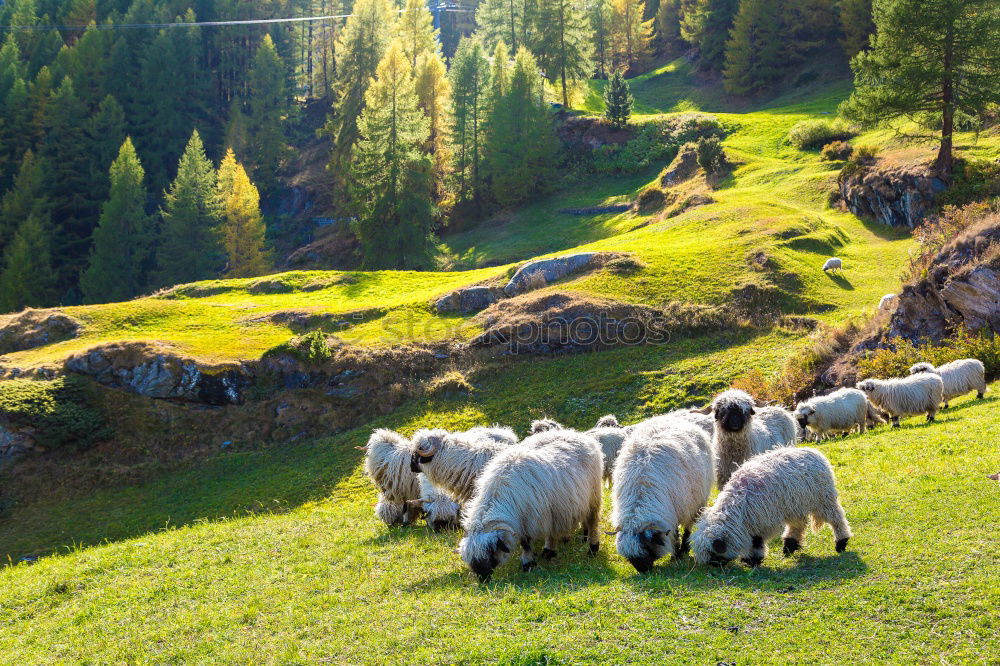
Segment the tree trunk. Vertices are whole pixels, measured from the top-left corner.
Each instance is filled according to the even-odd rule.
[[[939,174],[947,176],[951,174],[953,161],[954,102],[953,69],[953,32],[949,28],[946,43],[943,66],[942,99],[942,121],[941,144],[934,165]]]

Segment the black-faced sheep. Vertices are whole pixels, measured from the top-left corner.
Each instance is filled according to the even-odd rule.
[[[987,389],[985,377],[985,369],[983,363],[977,359],[958,359],[935,368],[931,363],[917,363],[909,369],[910,376],[921,373],[933,373],[940,376],[944,385],[943,394],[944,407],[948,408],[950,400],[976,390],[978,399],[982,399]]]
[[[614,414],[609,414],[600,418],[595,425],[595,429],[600,428],[618,428],[622,427]]]
[[[800,548],[804,532],[811,518],[815,530],[825,522],[830,524],[834,533],[836,552],[843,552],[852,534],[838,497],[833,470],[826,458],[817,449],[786,447],[763,453],[749,460],[734,473],[713,504],[701,517],[692,541],[696,562],[722,564],[738,558],[751,566],[757,567],[767,554],[767,543],[783,532],[785,556],[790,555]]]
[[[657,559],[667,555],[677,557],[686,552],[691,528],[708,501],[714,475],[711,441],[702,428],[683,415],[659,417],[652,426],[638,429],[627,438],[614,470],[612,524],[616,533],[616,549],[641,573],[650,570]],[[677,526],[684,526],[683,539]]]
[[[364,447],[358,447],[366,452],[365,461],[365,472],[379,490],[379,497],[375,509],[376,515],[387,525],[407,524],[415,520],[420,511],[410,502],[420,497],[420,488],[417,476],[410,468],[410,442],[400,434],[386,429],[377,429],[372,434]]]
[[[944,385],[940,376],[934,373],[921,372],[904,378],[896,378],[884,380],[874,379],[865,379],[856,385],[876,407],[889,415],[892,421],[893,427],[899,427],[899,417],[927,413],[927,422],[933,422],[939,407],[943,400]]]
[[[432,484],[445,491],[462,505],[472,498],[476,480],[488,462],[496,455],[512,445],[479,432],[461,432],[451,433],[442,429],[422,429],[415,432],[410,445],[410,468],[414,473],[423,472]]]
[[[556,430],[527,437],[520,445],[508,448],[489,461],[477,482],[474,497],[467,509],[463,524],[466,534],[459,544],[459,555],[482,582],[488,580],[494,570],[508,559],[517,545],[522,547],[522,570],[528,570],[536,564],[531,542],[545,539],[544,558],[556,555],[550,545],[572,534],[582,523],[593,554],[599,549],[599,523],[602,493],[602,457],[597,443],[592,437],[570,430]]]
[[[706,409],[710,409],[715,419],[713,448],[716,456],[716,485],[721,489],[735,470],[749,458],[774,448],[795,444],[800,433],[797,424],[791,413],[778,406],[768,406],[756,408],[754,399],[746,392],[736,389],[730,389],[718,395]]]
[[[818,396],[799,403],[794,413],[799,425],[818,438],[837,433],[847,433],[856,428],[861,432],[865,432],[869,421],[879,422],[881,419],[862,391],[850,388],[843,388],[824,396]]]

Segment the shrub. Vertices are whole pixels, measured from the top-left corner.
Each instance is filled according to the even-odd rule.
[[[853,137],[854,133],[840,120],[830,121],[818,119],[799,121],[788,132],[787,141],[801,150],[814,149],[834,141],[844,141]]]
[[[898,338],[889,341],[889,347],[868,352],[857,360],[858,379],[867,377],[884,378],[904,376],[908,374],[908,368],[917,362],[929,362],[936,366],[962,358],[976,358],[984,363],[987,378],[991,379],[1000,374],[1000,338],[986,331],[972,333],[963,326],[956,330],[954,334],[940,345],[935,346],[928,342],[915,345],[909,340]]]
[[[853,147],[847,141],[834,141],[823,146],[821,150],[821,159],[828,161],[841,161],[850,159],[854,151]]]
[[[991,160],[963,160],[957,162],[953,171],[951,184],[947,191],[940,194],[935,202],[940,205],[961,205],[974,201],[978,201],[1000,195],[1000,162]]]
[[[694,141],[703,136],[724,136],[723,128],[715,118],[700,114],[686,114],[677,118],[643,123],[637,127],[633,138],[625,144],[599,146],[592,152],[591,169],[598,173],[637,173],[646,169],[656,163],[670,162],[676,155],[680,146],[689,141]]]
[[[641,192],[636,202],[636,207],[640,213],[648,213],[662,208],[666,202],[666,196],[662,189],[655,187],[649,187]]]
[[[320,331],[312,331],[301,336],[297,336],[288,341],[270,349],[264,353],[263,358],[286,354],[306,364],[320,365],[332,357],[332,349],[326,335]]]
[[[451,369],[429,381],[427,385],[427,393],[431,395],[447,397],[472,393],[475,390],[473,386],[462,372],[456,369]]]
[[[877,155],[877,148],[868,145],[856,146],[853,152],[842,169],[839,178],[842,180],[852,175],[863,168],[873,164]]]
[[[985,202],[978,202],[961,207],[946,206],[941,214],[928,218],[914,230],[913,234],[919,245],[920,251],[912,257],[903,278],[904,282],[912,282],[923,278],[931,265],[936,254],[950,241],[967,229],[981,222],[994,211],[992,206]]]
[[[36,442],[47,449],[56,449],[72,445],[81,450],[89,448],[98,442],[109,438],[113,434],[102,411],[97,407],[93,387],[84,378],[72,376],[48,381],[39,381],[19,379],[0,382],[0,411],[13,425],[33,429]]]
[[[718,136],[699,137],[696,148],[698,164],[705,170],[706,174],[713,174],[723,169],[726,163],[726,157]]]

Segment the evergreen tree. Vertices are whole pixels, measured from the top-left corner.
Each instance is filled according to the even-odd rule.
[[[535,43],[534,34],[537,0],[483,0],[476,12],[477,34],[482,40],[486,49],[494,49],[498,42],[503,41],[515,52],[522,45],[530,47]]]
[[[26,307],[36,307],[53,305],[55,300],[54,280],[49,237],[50,233],[45,222],[32,215],[23,220],[18,227],[13,239],[5,249],[0,274],[0,312],[11,312],[20,310]]]
[[[433,180],[434,197],[439,200],[443,194],[445,178],[450,159],[448,128],[448,112],[451,102],[451,85],[445,63],[437,52],[424,52],[419,56],[414,74],[416,93],[420,107],[429,120],[429,135],[425,150],[432,157],[434,165]]]
[[[622,129],[626,127],[630,118],[634,101],[627,82],[620,71],[616,70],[606,85],[604,92],[605,111],[604,116],[615,129]]]
[[[31,216],[45,223],[50,219],[51,206],[44,192],[46,181],[43,162],[29,149],[23,156],[13,186],[4,195],[0,203],[0,248],[6,245],[13,237],[18,227],[23,220]]]
[[[568,86],[589,77],[593,70],[591,42],[592,38],[591,28],[583,7],[577,0],[539,0],[538,19],[537,52],[539,64],[552,80],[558,80],[561,89],[563,107],[569,107]]]
[[[336,43],[337,64],[334,85],[335,95],[334,112],[327,123],[325,132],[331,136],[333,144],[329,168],[333,175],[335,191],[344,187],[344,178],[349,171],[352,149],[358,137],[358,119],[364,107],[367,89],[389,43],[393,24],[393,13],[387,0],[356,0],[352,15],[348,19]]]
[[[510,58],[508,49],[504,41],[500,40],[496,44],[493,55],[490,74],[490,93],[489,104],[491,113],[501,108],[503,98],[509,90]]]
[[[851,62],[855,77],[855,88],[850,98],[841,105],[841,112],[849,119],[867,126],[876,126],[902,117],[926,123],[929,115],[940,126],[940,148],[934,165],[942,174],[950,174],[953,164],[953,138],[955,115],[960,112],[981,119],[990,105],[1000,104],[1000,5],[993,0],[875,0],[874,19],[877,31],[871,50],[859,52]]]
[[[668,52],[678,48],[682,42],[680,29],[681,13],[680,0],[660,0],[656,15],[656,35],[661,48]]]
[[[254,174],[266,193],[272,193],[276,188],[278,172],[286,147],[282,124],[286,111],[285,75],[283,63],[269,34],[265,36],[257,50],[249,80],[250,92],[250,113],[249,124],[251,147],[255,165]]]
[[[271,264],[265,246],[266,229],[260,210],[260,197],[257,189],[250,180],[243,166],[237,162],[234,152],[230,147],[219,168],[217,189],[222,215],[221,236],[227,259],[227,265],[224,275],[229,278],[255,277],[266,272]]]
[[[238,160],[246,161],[251,151],[249,136],[249,119],[243,110],[242,100],[238,97],[234,97],[229,108],[228,119],[225,129],[223,144],[233,150]]]
[[[198,132],[194,131],[179,162],[177,175],[165,197],[165,206],[162,212],[163,224],[156,256],[156,284],[162,286],[206,279],[214,276],[221,263],[221,251],[218,235],[220,213],[216,190],[216,172],[205,154],[204,147]]]
[[[400,14],[396,27],[395,33],[401,44],[412,68],[416,68],[418,56],[423,53],[435,53],[439,51],[439,37],[438,30],[433,27],[433,18],[425,0],[406,0],[405,6]]]
[[[27,76],[34,76],[45,66],[54,61],[57,55],[65,45],[59,30],[54,29],[40,32],[36,39],[27,63]],[[44,16],[45,23],[51,23]]]
[[[843,49],[848,58],[852,58],[859,52],[867,48],[869,43],[869,39],[874,30],[874,25],[872,17],[872,0],[841,0],[839,7],[839,17],[843,36],[840,42]]]
[[[53,81],[51,73],[48,67],[43,67],[36,76],[29,90],[29,96],[32,112],[32,133],[31,140],[33,145],[38,146],[44,141],[46,131],[45,126],[49,102],[51,98],[53,89]]]
[[[718,70],[723,67],[726,44],[732,24],[739,7],[739,0],[693,0],[682,14],[681,27],[681,36],[686,41],[699,49],[699,61],[707,68]]]
[[[765,88],[781,76],[783,66],[787,61],[782,49],[782,31],[781,20],[782,0],[742,0],[726,49],[724,75],[724,88],[729,94],[740,95],[753,94]]]
[[[452,135],[454,143],[454,156],[453,171],[455,176],[458,201],[469,201],[480,202],[483,194],[482,171],[483,146],[489,97],[489,75],[490,65],[481,42],[476,37],[463,39],[459,42],[450,71],[453,92],[452,119]]]
[[[612,0],[595,0],[590,9],[589,15],[593,37],[593,46],[595,73],[599,78],[606,78],[613,67],[613,45],[612,30],[614,15]]]
[[[145,211],[147,194],[144,182],[145,174],[130,138],[126,138],[110,168],[110,194],[93,235],[93,245],[88,266],[81,276],[80,285],[85,303],[124,301],[137,296],[146,285],[154,232],[152,221]]]
[[[361,137],[354,150],[353,171],[354,196],[358,211],[355,231],[362,245],[364,263],[367,267],[404,269],[420,267],[425,264],[428,256],[432,207],[430,195],[430,160],[422,150],[429,137],[429,122],[419,107],[411,70],[402,46],[394,40],[379,64],[375,79],[366,94],[366,107],[358,123]]]
[[[26,83],[18,77],[0,106],[2,113],[0,120],[0,192],[5,192],[10,186],[22,157],[31,144],[32,130],[31,108]]]
[[[14,34],[9,32],[0,50],[0,100],[4,99],[10,91],[15,81],[26,76],[25,70]]]
[[[777,10],[779,29],[771,28],[776,34],[780,34],[779,40],[784,41],[785,67],[804,61],[812,54],[834,43],[839,26],[836,3],[840,0],[805,0],[789,3],[784,0],[780,0]]]
[[[488,175],[493,196],[501,205],[507,206],[523,202],[536,193],[543,190],[554,166],[557,149],[551,116],[542,96],[540,73],[534,58],[528,50],[522,47],[518,51],[509,75],[509,82],[494,107],[490,117],[485,168]]]
[[[109,167],[119,154],[122,144],[126,137],[126,124],[124,112],[119,104],[112,96],[108,95],[100,104],[97,110],[87,121],[84,129],[89,145],[89,152],[91,156],[91,191],[95,199],[107,200],[110,186]]]
[[[650,43],[652,36],[652,20],[644,21],[645,5],[644,0],[613,0],[612,42],[615,61],[620,68],[630,69],[636,67],[648,57]]]

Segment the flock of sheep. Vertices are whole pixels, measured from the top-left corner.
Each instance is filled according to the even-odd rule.
[[[761,406],[748,393],[730,388],[701,410],[678,410],[626,427],[610,414],[584,433],[569,429],[548,418],[533,422],[530,435],[522,440],[509,428],[497,426],[454,432],[438,429],[419,429],[410,440],[391,430],[375,430],[366,445],[365,470],[380,492],[375,514],[388,525],[408,524],[422,516],[434,530],[461,527],[466,531],[457,552],[483,582],[520,546],[522,568],[527,571],[537,564],[534,547],[542,541],[541,557],[550,560],[580,527],[592,553],[599,549],[599,528],[604,480],[612,484],[612,523],[617,552],[642,573],[651,569],[655,561],[665,556],[680,557],[692,549],[696,563],[723,564],[738,559],[755,568],[767,556],[767,543],[781,534],[786,557],[799,549],[808,523],[817,529],[827,522],[833,529],[836,552],[844,552],[852,532],[838,498],[832,467],[819,449],[793,446],[802,439],[816,439],[884,423],[884,415],[897,427],[900,416],[923,414],[932,422],[941,404],[974,390],[981,399],[986,389],[984,365],[976,359],[963,359],[936,368],[924,362],[913,366],[908,377],[883,380],[872,379],[799,403],[793,413],[779,406]],[[713,505],[707,506],[713,483],[721,490]]]

